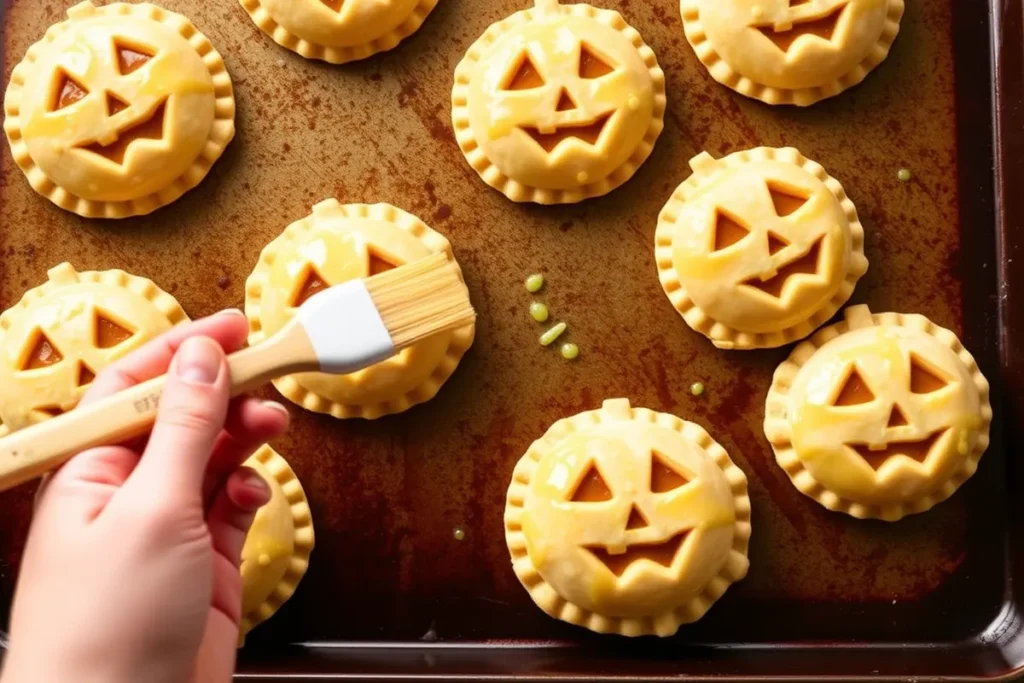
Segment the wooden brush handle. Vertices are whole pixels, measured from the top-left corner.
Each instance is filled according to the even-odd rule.
[[[90,405],[73,410],[65,414],[14,433],[0,440],[0,491],[4,491],[51,471],[82,450],[117,443],[145,434],[154,424],[167,375],[155,378]],[[256,388],[275,378],[296,372],[315,370],[320,366],[304,329],[299,324],[292,324],[262,344],[239,351],[228,356],[232,396],[236,396]]]

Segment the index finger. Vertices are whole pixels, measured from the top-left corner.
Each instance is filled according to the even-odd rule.
[[[241,348],[247,336],[248,324],[244,314],[236,309],[230,309],[197,321],[178,326],[108,366],[100,371],[79,405],[87,405],[158,376],[165,374],[177,350],[185,340],[192,337],[203,336],[213,339],[228,353]]]

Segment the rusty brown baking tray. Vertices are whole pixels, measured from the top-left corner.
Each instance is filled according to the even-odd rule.
[[[262,246],[320,199],[334,196],[345,202],[388,201],[416,213],[452,239],[480,314],[477,343],[438,398],[404,415],[373,422],[341,422],[294,410],[294,430],[276,445],[295,467],[312,502],[318,541],[309,575],[281,614],[252,634],[238,666],[240,680],[662,681],[680,679],[993,680],[1024,670],[1024,530],[1024,468],[1019,461],[1024,434],[1024,234],[1024,23],[1021,0],[911,0],[891,57],[863,86],[808,110],[767,107],[734,94],[712,82],[684,40],[676,0],[599,0],[623,12],[653,46],[668,77],[667,126],[650,160],[629,184],[605,198],[561,209],[514,205],[482,184],[460,155],[448,117],[452,72],[464,49],[492,22],[526,5],[529,0],[443,0],[421,31],[393,52],[341,68],[303,61],[262,36],[234,0],[164,0],[165,7],[187,13],[224,54],[238,94],[238,137],[204,184],[177,203],[146,218],[115,222],[81,220],[33,195],[5,146],[0,161],[0,307],[10,306],[53,265],[68,258],[80,269],[123,268],[155,279],[197,317],[242,302],[244,282]],[[823,510],[797,492],[777,467],[760,427],[772,370],[786,351],[722,353],[685,327],[659,289],[651,250],[657,213],[699,150],[720,154],[761,144],[797,146],[843,182],[865,222],[871,269],[853,298],[877,309],[922,313],[958,331],[993,383],[997,418],[992,446],[974,480],[932,512],[894,524],[858,522]],[[515,460],[552,421],[615,396],[701,422],[727,447],[749,478],[753,508],[752,571],[702,620],[668,641],[603,639],[553,622],[534,607],[510,570],[501,524],[505,489]],[[66,7],[62,0],[2,0],[4,83],[14,64]],[[538,347],[521,278],[538,269],[548,274],[547,301],[584,352],[574,364]],[[0,606],[6,612],[30,514],[30,486],[0,498]],[[699,399],[687,391],[694,380],[709,388]],[[895,181],[900,167],[913,170],[911,183]]]

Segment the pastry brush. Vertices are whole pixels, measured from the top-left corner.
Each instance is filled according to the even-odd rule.
[[[373,365],[432,335],[473,324],[475,316],[466,287],[453,264],[441,253],[363,280],[353,280],[319,292],[302,304],[290,322],[265,341],[227,356],[233,397],[287,374],[315,371],[344,375]],[[166,376],[161,376],[89,405],[19,431],[0,440],[0,492],[47,473],[84,449],[117,443],[145,434],[153,426]]]

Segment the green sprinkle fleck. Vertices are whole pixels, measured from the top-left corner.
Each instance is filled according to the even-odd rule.
[[[535,302],[530,305],[530,314],[534,320],[540,323],[546,322],[549,317],[549,308],[544,304],[539,302]]]
[[[539,291],[544,286],[544,276],[540,274],[532,274],[525,280],[525,287],[528,292],[535,293]]]
[[[539,341],[542,346],[549,346],[554,342],[564,333],[567,328],[567,324],[563,322],[559,322],[540,336]]]
[[[453,532],[453,536],[456,541],[464,541],[467,535],[465,530],[459,527],[456,527]]]
[[[690,389],[692,396],[699,396],[703,394],[705,390],[705,384],[698,382],[696,382],[691,385]]]
[[[567,343],[562,345],[560,351],[562,356],[567,360],[575,360],[579,355],[579,349],[577,345],[572,343]]]
[[[899,181],[905,183],[910,181],[912,177],[912,174],[910,170],[905,168],[901,168],[897,173],[897,177]]]

